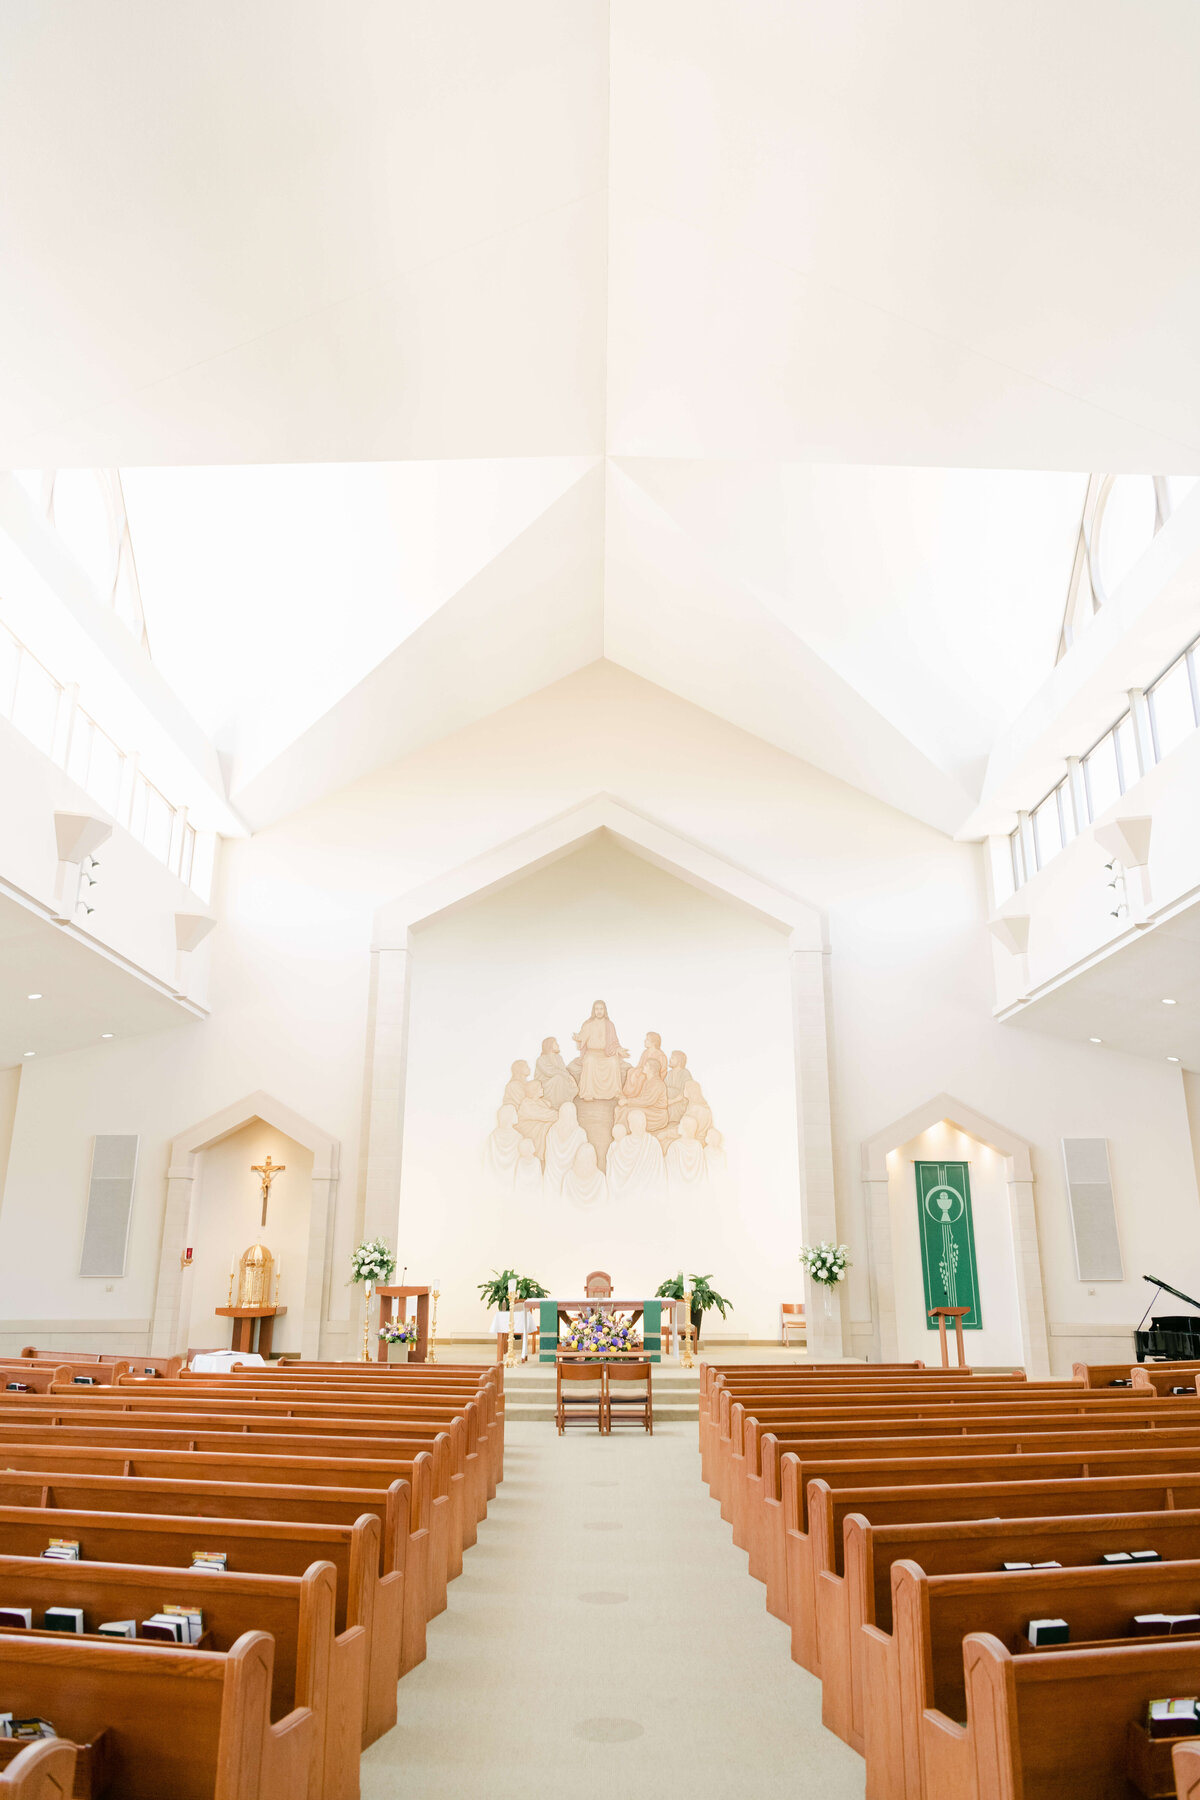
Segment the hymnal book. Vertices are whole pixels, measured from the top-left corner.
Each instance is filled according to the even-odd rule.
[[[80,1561],[80,1548],[78,1540],[69,1540],[57,1538],[51,1538],[46,1548],[41,1554],[43,1559],[71,1561]]]
[[[191,1566],[195,1569],[224,1572],[227,1565],[227,1553],[220,1551],[209,1551],[199,1550],[192,1553],[192,1562]]]
[[[44,1628],[77,1633],[81,1633],[85,1630],[83,1609],[77,1608],[56,1606],[46,1608],[43,1615],[43,1624]]]
[[[1171,1386],[1170,1392],[1172,1396],[1181,1395],[1195,1395],[1197,1391],[1194,1386],[1190,1387],[1183,1385]]]
[[[163,1608],[163,1614],[169,1617],[178,1617],[183,1620],[189,1630],[184,1642],[197,1643],[203,1633],[203,1615],[200,1609],[186,1605],[167,1603]]]
[[[1128,1551],[1117,1551],[1108,1553],[1103,1553],[1099,1559],[1102,1564],[1109,1565],[1117,1565],[1128,1564],[1133,1561],[1133,1554]]]
[[[1036,1570],[1062,1567],[1061,1562],[1050,1560],[1037,1562],[1019,1561],[1010,1561],[1003,1563],[1002,1567],[1005,1572],[1030,1572]]]
[[[1161,1553],[1151,1549],[1147,1550],[1136,1550],[1130,1553],[1131,1560],[1136,1563],[1162,1562]]]
[[[1200,1716],[1197,1712],[1197,1697],[1155,1699],[1150,1702],[1147,1711],[1146,1728],[1148,1736],[1153,1739],[1200,1735]]]
[[[98,1634],[118,1638],[135,1638],[137,1634],[136,1622],[133,1618],[127,1620],[103,1622],[97,1628]]]
[[[18,1607],[6,1606],[0,1608],[0,1627],[11,1628],[30,1628],[32,1624],[32,1609],[27,1607]]]
[[[52,1724],[41,1717],[11,1718],[8,1736],[13,1738],[30,1740],[55,1738],[57,1734]]]
[[[144,1638],[181,1644],[190,1642],[187,1620],[161,1612],[150,1616],[142,1623],[141,1634]]]
[[[72,1377],[72,1383],[75,1385],[96,1385],[95,1377],[89,1376],[85,1376],[77,1375]]]
[[[1030,1620],[1025,1631],[1029,1641],[1035,1648],[1051,1644],[1065,1643],[1069,1641],[1069,1626],[1066,1620],[1052,1618]]]
[[[25,1392],[29,1392],[29,1384],[17,1381],[10,1381],[5,1384],[5,1391]]]

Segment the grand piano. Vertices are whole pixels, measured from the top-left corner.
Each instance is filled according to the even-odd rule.
[[[1195,1313],[1158,1315],[1146,1325],[1146,1316],[1134,1333],[1137,1359],[1140,1364],[1148,1359],[1173,1361],[1200,1360],[1200,1302],[1158,1278],[1143,1276],[1157,1290],[1147,1309],[1147,1314],[1158,1298],[1158,1291],[1165,1291],[1196,1309]]]

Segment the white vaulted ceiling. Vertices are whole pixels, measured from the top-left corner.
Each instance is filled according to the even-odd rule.
[[[222,753],[235,805],[256,825],[604,655],[948,831],[972,811],[988,749],[1052,667],[1088,469],[1200,472],[1200,250],[1182,223],[1200,210],[1200,120],[1192,91],[1200,22],[1189,0],[1083,0],[967,8],[948,0],[519,0],[500,8],[478,0],[215,0],[200,12],[138,0],[29,0],[0,17],[0,462],[121,466],[153,658]]]

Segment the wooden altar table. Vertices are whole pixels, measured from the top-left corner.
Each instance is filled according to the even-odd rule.
[[[554,1364],[557,1360],[560,1324],[572,1314],[588,1309],[603,1313],[631,1314],[635,1325],[640,1318],[644,1357],[653,1362],[662,1361],[662,1317],[664,1308],[675,1308],[677,1322],[683,1310],[683,1303],[657,1298],[611,1298],[597,1299],[585,1297],[550,1297],[517,1303],[517,1310],[524,1308],[527,1313],[536,1312],[539,1336],[538,1362]]]

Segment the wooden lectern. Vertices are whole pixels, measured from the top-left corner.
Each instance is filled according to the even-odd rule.
[[[396,1316],[396,1301],[404,1302],[399,1315],[401,1319],[408,1316],[407,1302],[409,1298],[416,1298],[417,1339],[409,1352],[409,1360],[425,1362],[427,1354],[430,1286],[379,1285],[375,1291],[380,1301],[379,1324],[380,1328]],[[377,1341],[377,1361],[386,1362],[388,1357],[388,1344],[380,1337]]]
[[[966,1366],[962,1319],[971,1312],[971,1307],[951,1307],[944,1306],[929,1309],[928,1317],[937,1319],[940,1337],[941,1367],[950,1368],[947,1333],[947,1321],[953,1318],[956,1334],[957,1365],[961,1368]]]
[[[257,1307],[226,1306],[215,1309],[216,1316],[232,1318],[233,1325],[231,1349],[236,1352],[251,1352],[255,1347],[253,1342],[255,1321],[259,1321],[257,1351],[265,1360],[270,1357],[272,1349],[274,1321],[286,1313],[287,1308],[275,1306]]]

